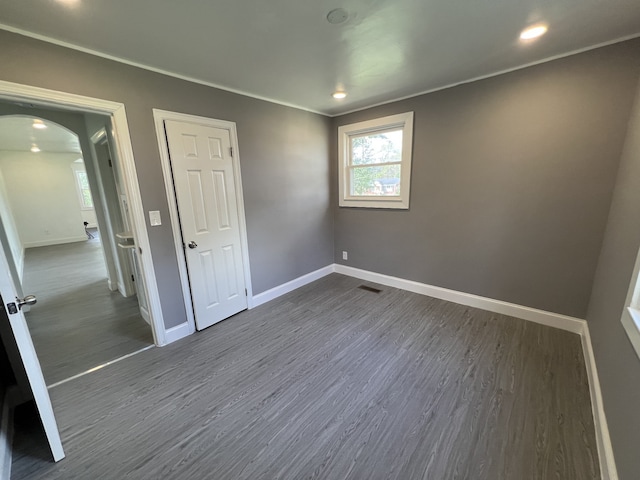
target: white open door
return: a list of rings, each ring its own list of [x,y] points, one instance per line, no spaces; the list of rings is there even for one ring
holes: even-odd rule
[[[58,429],[47,388],[44,379],[39,361],[36,354],[24,315],[19,306],[20,301],[17,297],[17,289],[9,272],[9,264],[4,251],[0,247],[0,293],[3,303],[17,347],[44,429],[54,460],[58,461],[65,457]]]
[[[196,326],[200,330],[231,316],[247,308],[247,295],[244,271],[238,202],[229,130],[210,126],[170,120],[165,122],[166,133],[179,215],[183,247],[185,254]]]

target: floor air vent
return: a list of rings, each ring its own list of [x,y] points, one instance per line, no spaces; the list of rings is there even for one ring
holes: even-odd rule
[[[380,293],[382,290],[372,287],[364,285],[361,285],[357,287],[357,288],[374,293]]]

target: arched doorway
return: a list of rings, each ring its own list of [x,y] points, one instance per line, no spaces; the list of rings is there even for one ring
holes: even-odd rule
[[[142,318],[135,289],[123,284],[123,277],[133,283],[135,269],[130,253],[118,248],[114,236],[122,233],[123,220],[117,226],[115,220],[121,213],[109,208],[105,199],[109,193],[100,174],[94,150],[86,151],[88,144],[86,128],[74,131],[51,119],[61,115],[77,116],[78,125],[87,125],[82,114],[51,112],[36,109],[20,114],[0,115],[0,210],[3,228],[2,242],[7,257],[13,259],[15,275],[24,293],[35,294],[39,302],[25,315],[48,386],[53,385],[111,361],[152,345],[153,339],[150,326]],[[11,105],[13,113],[19,107]]]

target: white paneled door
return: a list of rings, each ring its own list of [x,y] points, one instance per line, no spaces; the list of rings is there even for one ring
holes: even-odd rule
[[[194,123],[166,120],[165,127],[172,170],[194,312],[196,327],[200,330],[231,316],[247,308],[247,303],[239,221],[230,135],[229,130]]]

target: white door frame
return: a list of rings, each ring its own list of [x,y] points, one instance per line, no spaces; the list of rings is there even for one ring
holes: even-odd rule
[[[99,188],[98,194],[102,204],[104,215],[107,220],[106,225],[108,232],[107,238],[101,238],[101,240],[107,242],[112,253],[114,266],[116,271],[117,283],[117,288],[124,297],[129,297],[135,294],[135,289],[131,280],[130,276],[132,272],[128,272],[126,268],[122,263],[122,258],[119,253],[117,243],[115,239],[118,232],[114,231],[113,222],[113,217],[114,202],[118,209],[115,214],[121,213],[120,198],[113,198],[110,191],[105,190],[105,182],[115,182],[113,179],[113,171],[110,179],[104,179],[101,171],[96,148],[101,145],[105,145],[110,152],[109,140],[106,128],[102,127],[94,134],[90,138],[90,148],[93,155],[92,162],[93,167]],[[113,154],[112,163],[119,165],[117,157]],[[125,223],[124,217],[121,223]]]
[[[151,319],[151,325],[155,344],[161,346],[167,344],[161,305],[151,253],[144,212],[138,182],[137,174],[124,104],[110,101],[63,92],[8,82],[0,80],[0,100],[28,103],[37,103],[42,106],[89,113],[95,113],[110,116],[112,121],[114,145],[121,163],[124,184],[129,201],[132,217],[132,232],[136,243],[140,248],[141,269],[144,276]]]
[[[237,201],[239,221],[240,238],[248,308],[253,308],[253,299],[249,259],[247,235],[240,165],[236,124],[233,122],[162,110],[153,109],[153,113],[162,167],[174,241],[174,245],[178,262],[183,296],[190,332],[195,332],[195,325],[194,312],[188,275],[186,259],[179,221],[179,216],[168,147],[164,125],[164,120],[171,120],[208,126],[229,131],[233,151],[232,160]]]

